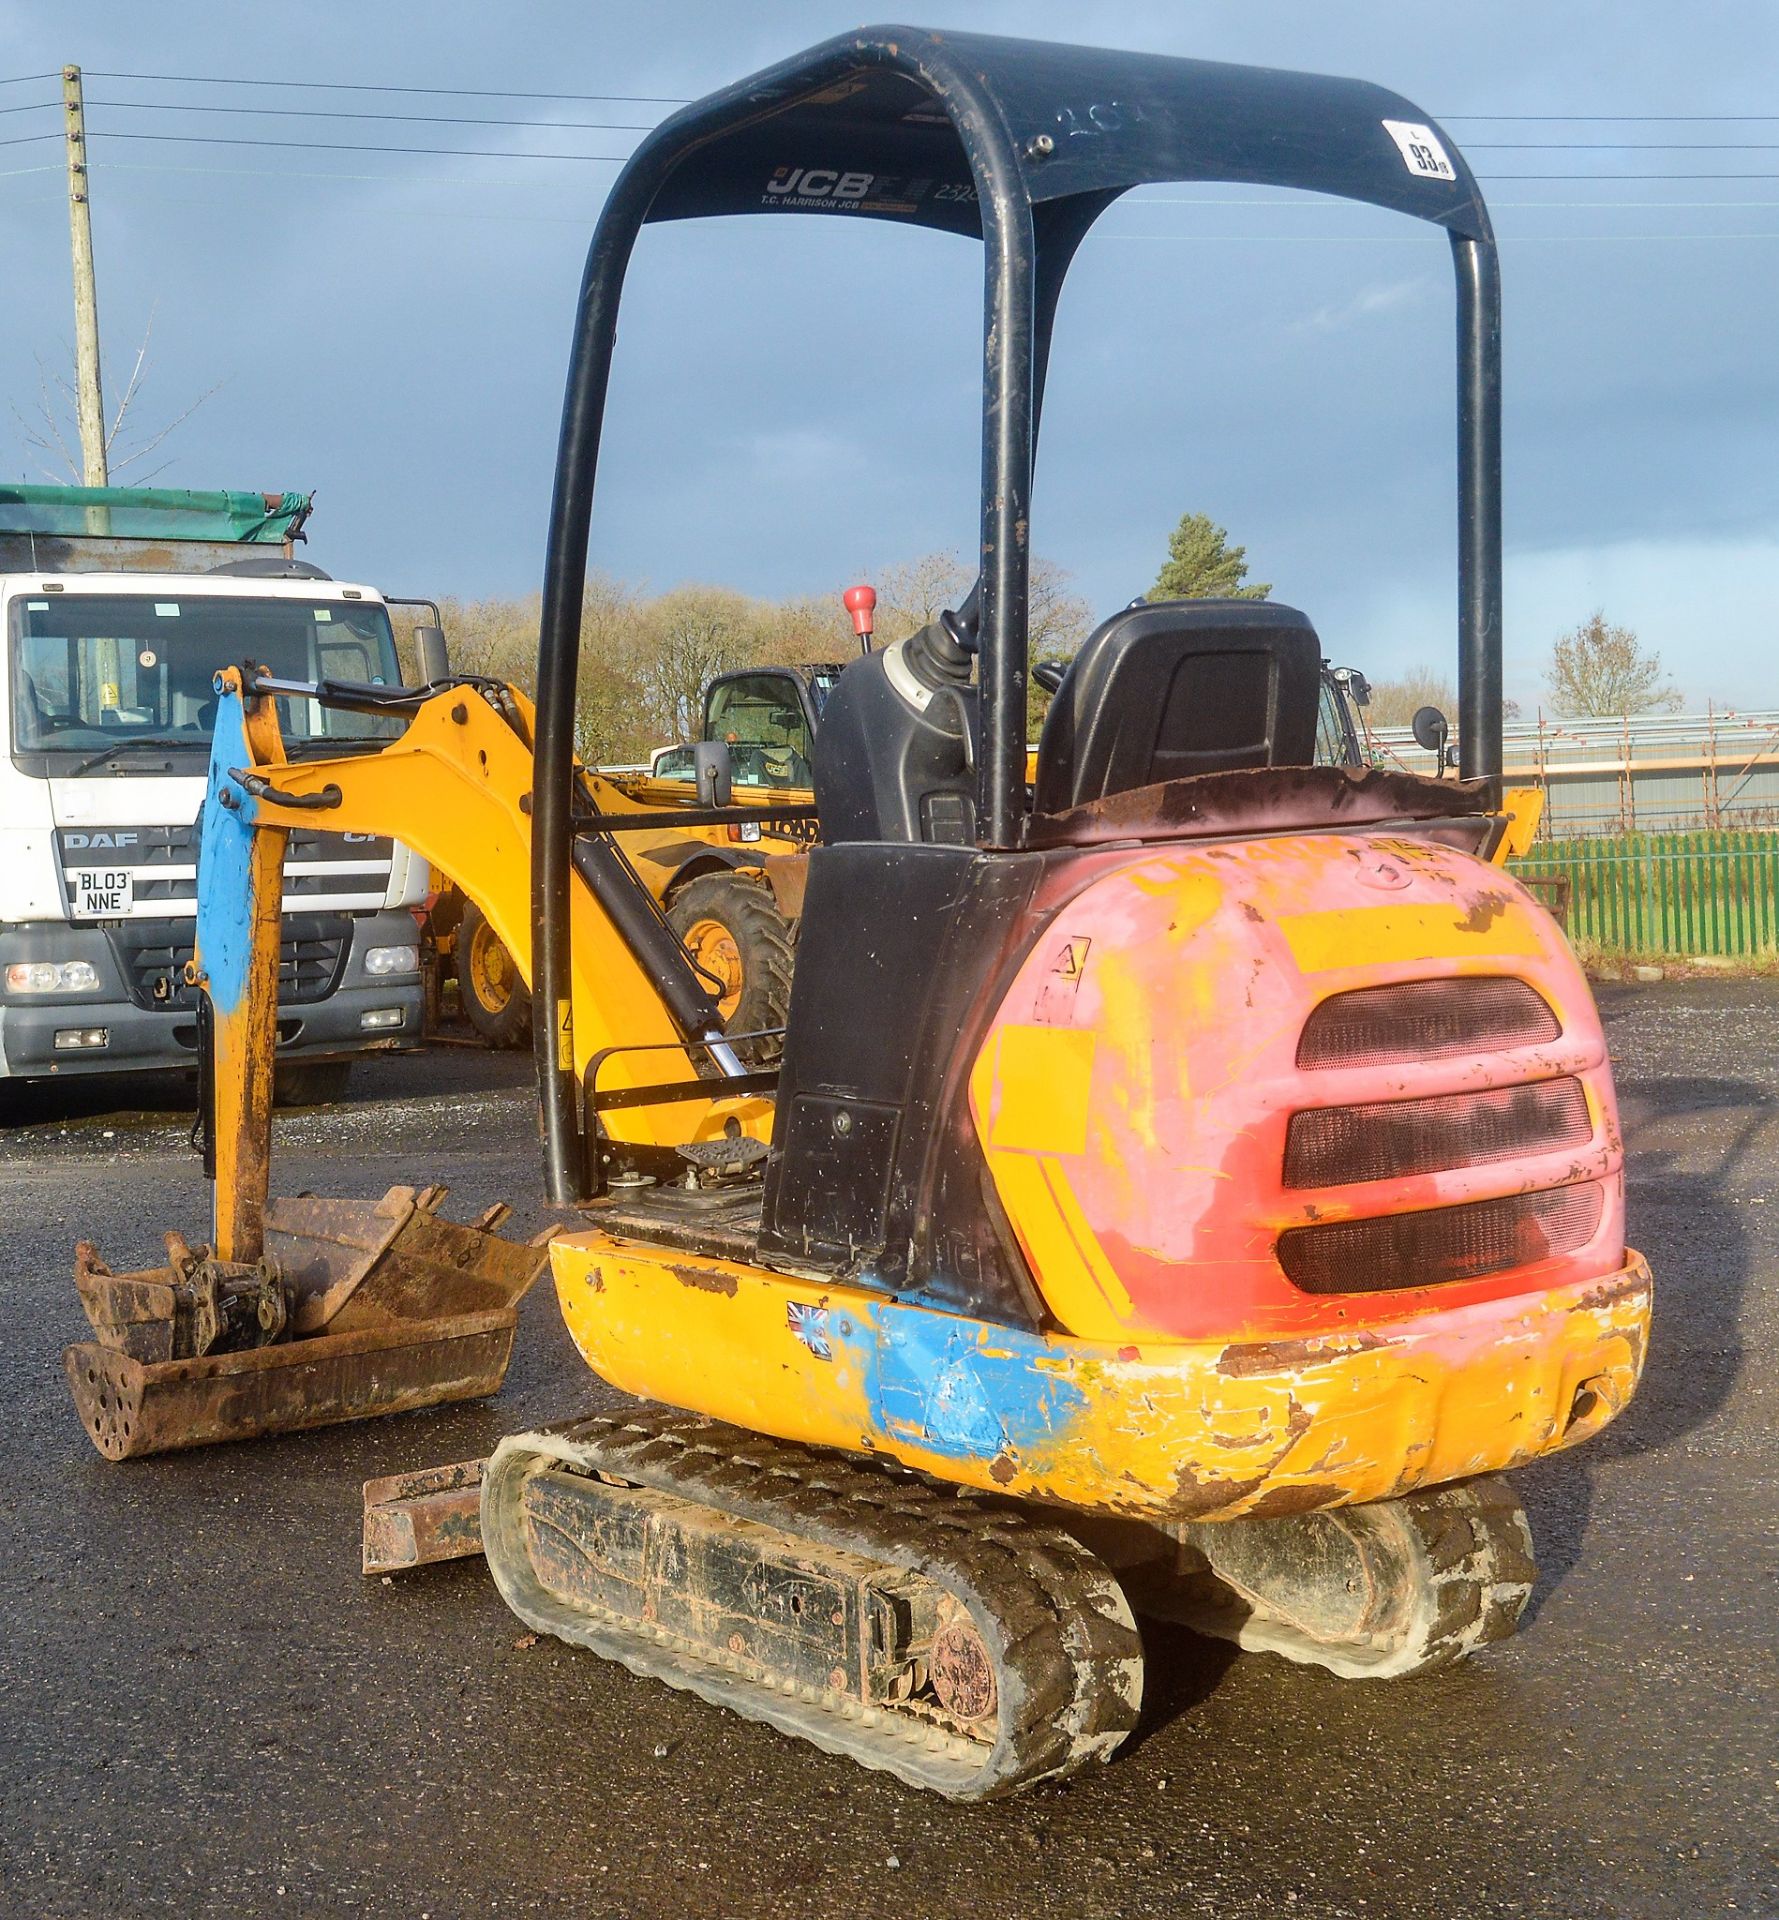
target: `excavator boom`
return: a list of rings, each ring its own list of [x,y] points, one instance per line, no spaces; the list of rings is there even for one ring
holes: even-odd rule
[[[269,1194],[283,861],[292,825],[398,837],[464,887],[529,978],[529,707],[512,688],[461,684],[419,700],[405,734],[379,751],[292,763],[283,751],[277,699],[330,697],[326,687],[291,688],[238,667],[217,675],[218,708],[203,823],[197,937],[187,982],[201,990],[201,1122],[213,1192],[212,1246],[196,1250],[169,1233],[167,1266],[118,1276],[83,1242],[75,1278],[95,1339],[69,1348],[64,1365],[84,1428],[111,1458],[364,1417],[497,1391],[510,1357],[518,1301],[540,1271],[545,1252],[500,1237],[504,1206],[465,1226],[438,1214],[445,1189],[394,1188],[377,1201],[272,1199]],[[600,1148],[662,1159],[691,1146],[708,1159],[761,1153],[771,1107],[723,1039],[714,1006],[630,868],[608,843],[592,838],[576,889],[573,997],[557,1018],[558,1056],[588,1081]],[[659,820],[593,776],[585,778],[588,809]]]

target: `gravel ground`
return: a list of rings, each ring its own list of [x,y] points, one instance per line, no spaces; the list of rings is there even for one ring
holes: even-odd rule
[[[500,1433],[611,1401],[570,1349],[547,1289],[528,1300],[509,1384],[494,1402],[271,1442],[110,1466],[85,1444],[66,1403],[57,1353],[81,1326],[68,1278],[73,1239],[91,1236],[117,1267],[152,1261],[165,1225],[201,1235],[207,1206],[176,1089],[115,1112],[116,1089],[0,1095],[0,1394],[13,1445],[0,1491],[0,1913],[36,1916],[532,1915],[717,1920],[1000,1920],[1000,1916],[1678,1916],[1779,1914],[1779,1374],[1778,985],[1702,980],[1605,992],[1630,1147],[1632,1230],[1660,1278],[1657,1332],[1644,1393],[1601,1440],[1518,1476],[1539,1542],[1542,1577],[1522,1636],[1452,1673],[1399,1683],[1350,1683],[1171,1632],[1152,1635],[1144,1728],[1111,1768],[986,1809],[953,1809],[545,1640],[529,1648],[475,1561],[380,1584],[357,1574],[358,1484],[368,1476],[484,1452]],[[372,1195],[398,1179],[447,1179],[463,1213],[506,1196],[526,1231],[541,1222],[525,1061],[454,1050],[365,1064],[351,1103],[280,1122],[279,1189]]]

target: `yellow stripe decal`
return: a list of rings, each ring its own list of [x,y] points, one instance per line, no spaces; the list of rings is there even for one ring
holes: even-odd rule
[[[1482,903],[1466,917],[1449,904],[1405,904],[1280,916],[1277,922],[1301,973],[1312,974],[1347,968],[1425,960],[1534,956],[1542,951],[1535,922],[1515,903],[1503,900],[1490,912]]]
[[[1078,1154],[1084,1151],[1096,1037],[1094,1032],[1047,1026],[1008,1025],[996,1037],[997,1049],[989,1146],[1002,1151]]]

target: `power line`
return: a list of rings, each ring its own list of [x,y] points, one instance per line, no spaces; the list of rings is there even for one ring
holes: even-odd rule
[[[1529,142],[1466,142],[1465,151],[1545,151],[1566,152],[1589,151],[1779,151],[1779,143],[1750,141],[1734,142],[1603,142],[1595,141]]]
[[[1779,121],[1779,114],[1744,114],[1712,113],[1696,115],[1664,114],[1446,114],[1438,116],[1442,122],[1457,121],[1508,123],[1602,124],[1678,124],[1751,123]]]
[[[59,101],[37,101],[0,107],[0,113],[11,113],[37,111],[58,108],[63,104]]]
[[[89,129],[88,141],[125,140],[238,146],[316,151],[378,153],[402,155],[440,155],[458,157],[515,159],[554,162],[566,161],[622,164],[630,155],[597,155],[581,153],[545,153],[485,148],[457,149],[439,147],[283,140],[240,137],[166,134]],[[59,133],[32,138],[60,138]],[[8,140],[0,145],[20,143]]]
[[[472,98],[544,100],[595,103],[687,105],[687,97],[565,93],[419,86],[373,83],[245,79],[233,77],[131,73],[88,69],[88,76],[93,78],[188,85],[268,87]]]
[[[396,154],[610,163],[622,163],[629,155],[553,154],[489,148],[465,149],[324,141],[278,140],[252,137],[164,134],[111,130],[90,130],[90,139],[147,141],[317,151],[363,152]],[[1554,182],[1631,181],[1658,182],[1757,180],[1779,179],[1779,173],[1765,172],[1592,172],[1576,173],[1478,175],[1479,181],[1495,183],[1518,181]],[[25,140],[59,138],[55,134],[24,136]],[[539,123],[539,131],[549,131],[547,123]],[[0,140],[0,145],[23,143]]]
[[[0,141],[0,146],[8,146],[50,140],[60,140],[65,136],[59,131],[47,133],[7,138]]]
[[[1517,202],[1491,199],[1490,211],[1521,210],[1738,210],[1779,208],[1779,200],[1730,199],[1686,201],[1667,199],[1629,200],[1537,200]],[[1215,198],[1204,196],[1132,194],[1108,211],[1108,216],[1128,209],[1164,205],[1277,208],[1322,212],[1337,209],[1341,203],[1331,197],[1307,194],[1301,198]]]
[[[1479,182],[1497,183],[1506,182],[1665,182],[1763,180],[1779,179],[1779,172],[1696,172],[1682,173],[1660,172],[1633,173],[1621,172],[1576,173],[1477,175]]]
[[[136,82],[200,86],[275,88],[318,91],[342,91],[467,98],[565,101],[590,104],[654,104],[674,106],[689,104],[689,97],[437,87],[389,83],[359,83],[132,72],[88,69],[88,77]],[[1447,113],[1437,116],[1443,122],[1507,124],[1718,124],[1779,122],[1779,113],[1736,113],[1720,111],[1694,114],[1650,113]],[[54,71],[0,81],[2,86],[60,77]]]
[[[314,109],[202,104],[197,102],[149,102],[89,99],[88,105],[135,111],[223,114],[256,117],[288,117],[419,124],[528,128],[542,124],[573,130],[652,131],[657,123],[566,122],[479,116],[410,114],[343,109]],[[1779,143],[1755,141],[1722,142],[1636,141],[1479,141],[1467,143],[1468,151],[1779,151]],[[45,102],[0,109],[4,112],[29,111],[59,103]]]
[[[659,123],[570,122],[446,115],[407,114],[335,109],[288,109],[184,103],[89,100],[87,104],[111,109],[241,115],[260,117],[291,117],[438,125],[585,130],[615,130],[649,132]]]
[[[1683,201],[1664,199],[1490,201],[1491,211],[1726,211],[1779,210],[1779,199],[1740,199]],[[94,171],[220,178],[303,178],[361,183],[386,183],[401,176],[387,172],[329,172],[293,173],[287,170],[171,165],[94,160]],[[1341,202],[1326,196],[1307,196],[1302,199],[1133,194],[1107,213],[1109,218],[1134,209],[1168,205],[1223,208],[1304,210],[1321,213],[1341,210]],[[430,184],[464,185],[495,192],[523,191],[509,182],[458,176],[442,182],[435,176]],[[1199,238],[1203,235],[1114,236],[1096,227],[1100,237]],[[21,172],[59,172],[54,166]],[[1420,244],[1416,236],[1402,236],[1408,244]],[[1353,235],[1354,242],[1363,243],[1368,236]],[[1612,234],[1600,237],[1612,239],[1629,236]]]

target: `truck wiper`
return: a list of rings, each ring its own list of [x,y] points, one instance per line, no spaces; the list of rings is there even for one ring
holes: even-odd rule
[[[81,761],[67,774],[59,777],[75,778],[126,753],[141,751],[166,751],[183,750],[208,754],[208,741],[198,737],[132,736],[118,741]]]

